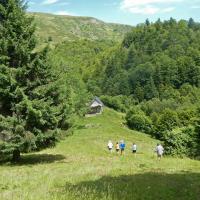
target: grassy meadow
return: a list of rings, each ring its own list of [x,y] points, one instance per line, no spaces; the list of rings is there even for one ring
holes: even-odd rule
[[[94,18],[88,17],[66,16],[57,15],[40,13],[28,13],[34,17],[37,29],[36,34],[41,41],[43,42],[50,37],[52,38],[53,42],[59,42],[67,40],[69,41],[74,40],[80,39],[101,40],[106,40],[121,41],[126,33],[133,29],[128,25],[117,24],[111,23],[107,23]]]
[[[160,161],[157,160],[154,150],[157,141],[147,135],[129,130],[123,125],[123,115],[107,108],[103,114],[104,115],[82,119],[77,125],[72,136],[70,136],[58,144],[56,148],[45,150],[41,152],[23,155],[21,163],[16,165],[5,163],[0,165],[0,200],[85,200],[159,200],[196,200],[200,199],[200,162],[186,158],[182,159],[167,157]],[[109,139],[114,142],[125,139],[127,148],[123,156],[117,155],[114,151],[112,154],[108,152],[106,147]],[[139,152],[136,157],[131,154],[131,142],[137,143]]]

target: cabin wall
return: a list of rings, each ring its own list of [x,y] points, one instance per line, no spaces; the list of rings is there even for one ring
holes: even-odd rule
[[[104,109],[100,106],[96,107],[94,107],[90,109],[90,114],[101,114],[103,110]]]

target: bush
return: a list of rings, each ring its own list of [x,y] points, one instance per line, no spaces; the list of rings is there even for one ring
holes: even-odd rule
[[[145,101],[141,103],[141,109],[148,115],[150,115],[155,112],[156,113],[162,113],[165,109],[176,110],[179,106],[180,108],[180,104],[174,99],[165,99],[161,100],[157,98],[155,98],[150,100],[145,102]]]
[[[126,110],[126,108],[122,101],[122,97],[120,96],[110,97],[112,96],[101,96],[101,99],[104,104],[105,105],[109,107],[109,108],[113,108],[113,109],[118,111],[125,112]]]
[[[180,125],[180,122],[178,116],[176,112],[169,109],[165,109],[161,115],[159,117],[157,121],[157,124],[155,124],[156,130],[158,132],[154,133],[159,139],[162,139],[164,134],[165,134],[166,131],[172,131],[172,130]]]
[[[194,127],[185,127],[187,128],[178,129],[174,129],[176,130],[166,132],[163,139],[164,139],[165,149],[166,154],[170,155],[183,156],[196,156],[196,151],[198,146],[197,141],[197,134],[195,131]]]
[[[188,110],[179,110],[177,111],[178,117],[180,121],[180,122],[183,126],[187,126],[192,123],[192,119],[195,118],[195,111],[190,109],[186,109]]]
[[[127,113],[126,117],[127,125],[132,129],[143,132],[147,133],[151,133],[152,131],[152,122],[150,118],[145,115],[142,111],[136,109],[132,109]]]

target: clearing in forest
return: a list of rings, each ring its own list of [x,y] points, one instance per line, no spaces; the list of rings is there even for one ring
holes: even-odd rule
[[[198,200],[200,196],[200,162],[186,158],[180,159],[166,157],[159,162],[156,158],[154,151],[157,141],[142,133],[132,131],[125,127],[123,123],[124,122],[123,115],[110,109],[105,109],[104,113],[95,117],[87,118],[80,120],[72,136],[67,137],[65,140],[58,144],[56,148],[48,149],[38,153],[23,155],[21,164],[16,165],[12,165],[8,163],[0,165],[0,200],[51,200],[55,199],[62,200],[85,200],[155,200],[160,199],[165,200]],[[114,143],[124,138],[126,145],[125,156],[117,155],[115,152],[109,153],[106,146],[109,139]],[[131,152],[131,145],[134,141],[138,146],[138,153],[135,158]]]

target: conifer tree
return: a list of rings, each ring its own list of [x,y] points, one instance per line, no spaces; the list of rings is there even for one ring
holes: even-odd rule
[[[38,150],[49,146],[53,146],[57,140],[57,128],[61,128],[62,124],[66,124],[65,119],[68,119],[71,109],[65,109],[70,94],[64,94],[63,88],[63,84],[59,83],[59,77],[53,73],[52,67],[48,61],[48,47],[41,51],[35,53],[36,39],[34,34],[35,28],[33,21],[33,19],[26,14],[26,4],[20,0],[8,0],[4,1],[0,1],[0,154],[4,155],[6,154],[13,155],[13,161],[18,161],[20,157],[20,152],[29,152],[33,150]]]

